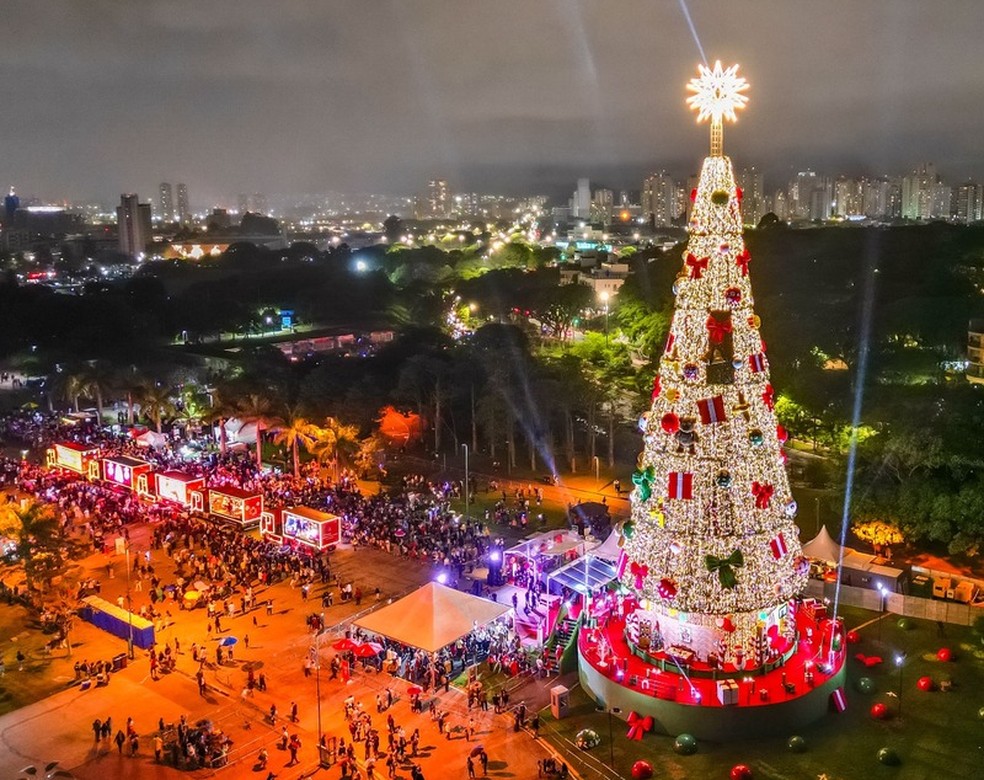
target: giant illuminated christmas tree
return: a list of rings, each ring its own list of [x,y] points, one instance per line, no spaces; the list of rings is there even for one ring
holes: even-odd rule
[[[623,527],[623,583],[638,594],[641,606],[636,616],[652,634],[654,647],[685,647],[697,656],[740,667],[765,663],[793,638],[795,630],[791,601],[805,586],[808,564],[801,556],[783,449],[786,433],[776,421],[769,367],[749,278],[750,256],[742,240],[741,191],[736,185],[730,159],[723,155],[723,121],[735,121],[735,110],[745,106],[747,83],[737,75],[737,65],[724,70],[719,62],[690,82],[690,105],[698,111],[698,122],[710,119],[711,145],[692,198],[689,239],[674,287],[676,308],[652,393],[651,411],[643,417],[644,445],[633,480],[632,519]]]

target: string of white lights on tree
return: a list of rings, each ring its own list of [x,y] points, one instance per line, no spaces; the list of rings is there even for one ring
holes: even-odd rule
[[[745,106],[747,82],[737,75],[737,65],[723,71],[719,61],[712,70],[701,65],[699,78],[691,80],[689,104],[698,111],[698,121],[711,120],[711,154],[705,159],[693,200],[688,242],[674,287],[676,305],[668,339],[654,383],[651,410],[640,420],[645,442],[633,480],[632,518],[623,528],[624,584],[637,592],[647,613],[656,615],[662,631],[672,637],[691,636],[689,625],[713,634],[713,644],[729,656],[762,657],[765,632],[792,638],[795,622],[787,617],[786,604],[804,588],[809,564],[803,559],[794,520],[796,510],[785,471],[784,430],[777,424],[766,349],[755,310],[749,274],[751,258],[742,240],[741,191],[736,185],[731,160],[723,155],[723,119],[736,120],[736,110]]]

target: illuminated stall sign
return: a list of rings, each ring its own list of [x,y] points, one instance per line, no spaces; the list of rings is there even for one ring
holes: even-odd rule
[[[282,514],[282,533],[284,538],[319,549],[323,549],[339,542],[340,538],[340,519],[336,516],[305,507],[296,507],[291,509],[283,509]]]
[[[254,494],[233,488],[209,489],[208,498],[208,507],[211,514],[243,524],[254,524],[259,522],[263,504],[262,495]]]
[[[102,478],[107,482],[134,490],[137,483],[137,476],[150,470],[150,464],[138,459],[126,457],[103,458]]]
[[[70,442],[54,444],[50,451],[52,455],[49,459],[48,465],[73,471],[80,474],[87,474],[87,464],[97,453],[97,449],[88,447]]]
[[[191,491],[203,489],[204,479],[200,477],[195,477],[176,471],[169,471],[155,474],[156,488],[156,494],[159,499],[170,501],[185,506],[191,505]]]

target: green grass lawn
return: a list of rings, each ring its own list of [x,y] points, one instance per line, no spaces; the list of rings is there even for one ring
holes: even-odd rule
[[[789,733],[754,741],[728,744],[701,743],[697,755],[679,756],[673,750],[673,736],[647,735],[642,742],[627,741],[625,723],[614,721],[615,772],[612,777],[629,778],[633,761],[643,758],[653,763],[657,778],[727,778],[733,765],[744,762],[753,769],[755,779],[815,778],[825,773],[830,780],[889,778],[952,780],[983,777],[981,749],[984,738],[984,721],[977,714],[984,705],[984,645],[968,628],[946,625],[946,637],[939,637],[935,622],[908,619],[909,630],[900,630],[897,619],[889,614],[884,620],[861,629],[861,643],[850,647],[848,666],[848,712],[828,715],[816,724],[797,732],[806,739],[807,751],[798,755],[785,748]],[[545,713],[543,735],[566,749],[580,729],[590,727],[602,736],[602,744],[590,753],[593,759],[607,765],[610,753],[607,715],[596,713],[593,702],[579,689],[573,692],[571,716],[558,722]],[[916,687],[919,677],[930,676],[937,682],[948,676],[954,683],[952,692],[923,692]],[[877,617],[875,613],[846,608],[842,611],[849,629]],[[883,666],[863,670],[852,656],[857,652],[884,657]],[[899,766],[883,766],[876,757],[882,746],[894,748],[902,760]],[[894,715],[889,721],[876,721],[869,714],[874,703],[883,701]],[[899,673],[893,659],[896,652],[905,652],[901,691],[902,717],[897,717],[899,697]],[[877,688],[870,694],[858,693],[857,682],[863,675],[873,679]],[[945,645],[955,653],[952,663],[940,663],[935,652]],[[584,777],[600,777],[603,771],[596,765],[584,768]]]

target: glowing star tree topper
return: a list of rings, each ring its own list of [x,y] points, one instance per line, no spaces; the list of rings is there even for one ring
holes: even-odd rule
[[[747,95],[741,94],[750,87],[745,79],[737,75],[738,65],[723,69],[720,61],[716,61],[713,69],[699,64],[699,78],[691,79],[687,87],[693,94],[687,100],[688,104],[698,112],[697,121],[702,122],[710,118],[711,132],[711,156],[721,156],[723,152],[723,119],[733,122],[737,120],[736,111],[745,107],[748,101]]]

